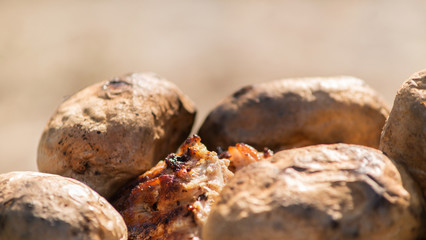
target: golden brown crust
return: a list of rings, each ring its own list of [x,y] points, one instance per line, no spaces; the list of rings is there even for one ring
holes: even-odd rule
[[[56,175],[32,172],[11,172],[0,175],[0,239],[15,240],[22,240],[26,239],[37,240],[72,239],[81,240],[127,240],[126,226],[121,216],[106,200],[86,185],[76,180]]]
[[[46,126],[39,144],[37,163],[40,171],[57,174],[74,178],[84,182],[107,198],[130,179],[136,177],[153,166],[168,153],[176,151],[180,144],[188,135],[192,127],[195,115],[195,108],[192,102],[173,84],[153,74],[131,74],[92,85],[80,91],[61,104]]]
[[[234,146],[229,146],[227,151],[219,153],[219,158],[226,158],[230,160],[229,169],[234,173],[244,167],[254,162],[257,162],[268,158],[272,156],[273,152],[266,147],[263,152],[259,152],[255,149],[247,144],[242,143],[238,143]]]
[[[426,69],[410,76],[410,78],[403,83],[395,98],[394,105],[383,129],[380,144],[380,149],[391,158],[405,166],[412,176],[419,184],[423,191],[424,196],[426,196]]]
[[[390,159],[377,150],[361,146],[342,144],[320,145],[281,151],[268,160],[254,163],[238,171],[222,191],[218,202],[212,210],[203,229],[203,240],[219,239],[223,240],[286,239],[313,239],[317,240],[336,239],[417,239],[424,227],[424,211],[421,207],[424,203],[419,190],[409,176],[404,173],[400,174]]]
[[[177,154],[170,154],[164,161],[160,161],[156,166],[119,191],[112,201],[117,210],[121,213],[129,229],[129,239],[199,239],[201,229],[209,212],[221,189],[233,174],[227,168],[230,162],[225,159],[219,159],[216,153],[207,151],[197,135],[186,140]]]
[[[350,77],[287,79],[254,85],[243,88],[222,101],[208,116],[199,130],[199,134],[209,149],[224,148],[242,142],[250,145],[257,149],[269,148],[275,151],[291,148],[324,143],[348,143],[364,145],[377,148],[379,143],[380,133],[389,112],[388,107],[375,91],[370,88],[361,80]]]

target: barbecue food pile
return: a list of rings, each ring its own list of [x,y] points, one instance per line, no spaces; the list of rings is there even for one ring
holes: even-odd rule
[[[228,239],[421,239],[426,237],[426,214],[425,209],[426,183],[426,70],[412,75],[400,88],[391,111],[376,92],[359,79],[348,77],[287,79],[244,87],[223,100],[209,114],[196,135],[189,137],[196,113],[195,104],[173,84],[153,74],[131,74],[98,83],[80,91],[60,105],[48,123],[40,140],[37,161],[39,169],[52,179],[48,181],[33,173],[20,173],[16,175],[0,175],[0,237],[11,239],[56,239],[55,231],[61,232],[64,239],[190,239],[195,240]],[[75,210],[66,215],[55,211],[61,207]],[[67,198],[78,199],[79,204],[86,203],[84,208]],[[35,197],[37,205],[30,203],[27,199]],[[58,182],[57,190],[53,189],[51,182]]]

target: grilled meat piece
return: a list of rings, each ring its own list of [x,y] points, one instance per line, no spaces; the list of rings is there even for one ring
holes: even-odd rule
[[[170,154],[164,161],[160,161],[156,166],[139,177],[125,188],[118,192],[112,203],[122,215],[128,227],[129,239],[163,239],[178,240],[189,239],[193,240],[200,239],[201,228],[205,222],[211,207],[217,198],[222,188],[234,174],[228,170],[229,159],[220,159],[215,152],[209,152],[203,144],[197,135],[186,140],[177,154]]]
[[[272,151],[266,149],[262,154],[248,145],[240,143],[235,146],[230,146],[226,152],[222,152],[219,156],[214,152],[209,152],[201,142],[200,136],[193,136],[185,141],[177,154],[170,154],[164,161],[160,161],[154,168],[140,176],[134,181],[117,193],[112,202],[125,220],[129,233],[129,239],[148,240],[164,239],[173,240],[200,239],[201,231],[213,204],[217,199],[221,190],[237,170],[250,163],[264,159],[272,155]]]
[[[267,148],[265,148],[263,152],[259,152],[255,149],[247,144],[242,143],[238,143],[234,146],[229,146],[227,151],[220,153],[219,156],[221,158],[226,158],[230,160],[229,169],[234,173],[243,167],[248,165],[251,163],[259,161],[267,158],[273,156],[273,151]]]

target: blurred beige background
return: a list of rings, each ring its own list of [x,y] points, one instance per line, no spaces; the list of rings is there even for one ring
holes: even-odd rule
[[[244,85],[288,77],[352,75],[363,79],[380,92],[390,105],[399,86],[411,74],[426,67],[426,0],[346,0],[286,0],[282,1],[218,0],[177,0],[153,1],[138,0],[124,1],[101,0],[85,1],[81,0],[65,1],[60,0],[14,1],[0,0],[0,173],[16,170],[36,170],[36,152],[38,141],[44,126],[55,109],[65,97],[92,83],[130,72],[154,72],[174,82],[195,101],[199,109],[197,127],[218,101]]]

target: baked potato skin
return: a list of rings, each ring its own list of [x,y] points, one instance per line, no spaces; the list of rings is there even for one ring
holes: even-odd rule
[[[402,85],[398,91],[394,101],[394,104],[383,130],[380,142],[380,149],[388,156],[404,166],[419,184],[423,191],[423,195],[426,196],[426,69],[411,75]]]
[[[11,172],[0,175],[0,239],[15,240],[52,240],[61,239],[84,240],[127,240],[127,230],[124,221],[118,212],[102,197],[86,185],[74,179],[49,174],[32,172]]]
[[[249,86],[241,89],[225,99],[212,110],[200,128],[198,133],[208,148],[213,149],[220,147],[224,148],[242,142],[252,146],[259,150],[268,147],[274,151],[317,144],[344,143],[358,144],[378,148],[381,131],[390,109],[377,93],[365,84],[362,80],[351,77],[287,79]]]
[[[136,177],[153,166],[170,152],[174,152],[190,133],[196,112],[195,107],[191,100],[186,96],[173,84],[153,74],[145,73],[143,74],[131,74],[95,84],[84,89],[72,96],[60,105],[49,121],[40,139],[37,160],[38,169],[42,172],[52,173],[74,178],[87,184],[103,196],[110,197],[116,190],[130,179]]]
[[[343,239],[419,239],[425,226],[423,207],[424,203],[419,189],[410,176],[393,164],[391,160],[378,150],[362,146],[343,144],[333,144],[329,145],[319,145],[281,151],[277,153],[268,160],[253,163],[238,171],[222,191],[218,202],[212,210],[203,229],[203,240],[220,239],[224,240],[295,239],[312,239],[316,240]]]

